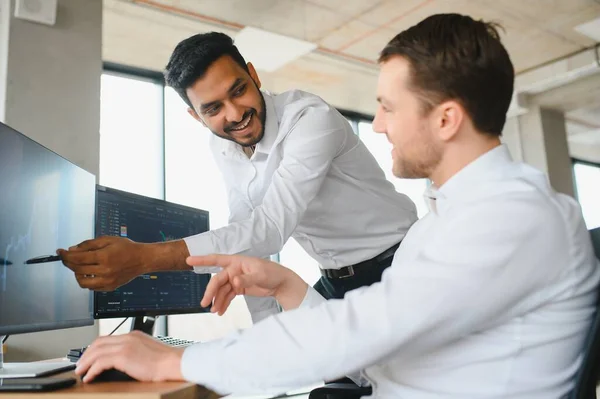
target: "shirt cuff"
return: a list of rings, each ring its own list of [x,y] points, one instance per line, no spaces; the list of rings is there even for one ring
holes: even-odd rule
[[[326,299],[319,294],[313,287],[309,286],[307,290],[307,292],[303,300],[299,306],[299,308],[306,307],[310,307],[308,308],[314,307],[324,302],[326,302]]]
[[[201,256],[211,254],[217,252],[215,245],[213,245],[212,235],[211,231],[207,232],[184,238],[184,242],[186,243],[190,256]]]
[[[266,297],[244,296],[245,301],[249,310],[253,324],[255,324],[272,315],[280,313],[280,309],[278,304],[274,297]]]
[[[213,245],[211,231],[184,238],[183,239],[188,249],[190,256],[202,256],[212,254],[218,252],[215,246]],[[204,266],[200,267],[194,267],[194,271],[199,274],[217,273],[223,270],[219,267],[213,266]]]

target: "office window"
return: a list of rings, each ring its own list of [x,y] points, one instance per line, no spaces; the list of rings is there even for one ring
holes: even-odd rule
[[[600,227],[600,192],[598,189],[600,181],[600,165],[590,164],[576,161],[574,164],[574,173],[577,197],[582,209],[583,215],[588,229]]]
[[[428,184],[426,179],[399,179],[393,175],[392,170],[391,145],[383,134],[377,134],[372,131],[372,123],[367,121],[359,121],[358,126],[359,136],[364,143],[374,156],[385,173],[387,179],[393,183],[397,191],[407,195],[416,205],[419,218],[423,216],[429,211],[423,197],[424,192]]]
[[[163,158],[162,85],[154,81],[109,73],[104,73],[101,78],[100,160],[99,182],[103,185],[139,194],[157,198],[164,198]]]

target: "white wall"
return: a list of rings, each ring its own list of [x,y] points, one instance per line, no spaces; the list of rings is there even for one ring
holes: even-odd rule
[[[0,14],[0,101],[4,101],[0,108],[4,113],[0,117],[4,122],[94,174],[98,174],[99,160],[100,77],[102,70],[101,46],[102,28],[102,0],[59,0],[56,25],[48,26],[18,19],[11,15],[8,28],[3,17],[8,17],[5,12]],[[88,344],[97,336],[97,326],[13,336],[7,341],[7,361],[21,360],[25,361],[62,356],[71,348]],[[14,6],[14,0],[0,0],[3,6]],[[6,73],[3,79],[3,69]]]

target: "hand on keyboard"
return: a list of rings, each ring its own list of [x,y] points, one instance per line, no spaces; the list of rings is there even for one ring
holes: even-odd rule
[[[186,347],[199,342],[196,341],[188,340],[170,337],[171,336],[156,336],[155,339],[163,343],[172,347]],[[70,349],[67,355],[67,357],[71,362],[76,363],[83,354],[87,347],[79,348]]]

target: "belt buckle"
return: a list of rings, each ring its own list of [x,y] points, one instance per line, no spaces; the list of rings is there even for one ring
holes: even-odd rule
[[[343,275],[338,277],[339,279],[343,279],[346,278],[351,277],[355,274],[353,266],[349,266],[344,269],[348,269],[348,274]]]

